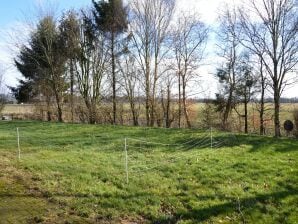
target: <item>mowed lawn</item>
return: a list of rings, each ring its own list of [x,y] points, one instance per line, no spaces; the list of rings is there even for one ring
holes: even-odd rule
[[[298,223],[298,141],[293,139],[276,139],[269,137],[235,135],[207,130],[188,130],[111,126],[16,121],[12,122],[0,122],[0,223],[151,223]],[[21,156],[18,160],[17,135],[16,131],[19,127]],[[127,153],[125,154],[125,138]]]

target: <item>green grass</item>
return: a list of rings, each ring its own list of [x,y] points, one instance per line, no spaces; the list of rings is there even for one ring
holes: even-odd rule
[[[0,217],[4,217],[4,223],[31,223],[35,222],[54,223],[127,223],[252,223],[297,223],[298,186],[298,141],[291,139],[276,139],[268,137],[238,135],[234,136],[219,132],[213,133],[215,141],[224,141],[221,147],[211,149],[209,145],[209,133],[202,130],[188,130],[89,125],[30,122],[0,122],[0,191]],[[129,183],[126,182],[124,142],[127,137]],[[21,161],[17,160],[16,126],[20,129]],[[160,145],[135,141],[132,138],[152,142],[157,142],[171,145]]]

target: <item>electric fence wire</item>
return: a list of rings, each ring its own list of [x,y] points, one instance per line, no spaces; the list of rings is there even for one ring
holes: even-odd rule
[[[190,154],[185,154],[185,151],[184,151],[179,154],[181,155],[175,155],[174,157],[168,158],[162,156],[160,161],[156,161],[151,163],[145,162],[136,162],[131,159],[131,157],[130,156],[129,163],[131,164],[130,167],[130,172],[136,173],[137,172],[142,172],[142,169],[145,169],[146,171],[158,168],[158,167],[162,167],[166,165],[173,165],[178,162],[185,161],[183,162],[188,162],[188,160],[197,160],[197,159],[199,155],[197,152],[194,152]],[[210,144],[209,143],[204,146],[210,146]],[[153,168],[152,166],[153,164]]]
[[[152,170],[159,168],[162,166],[166,165],[168,163],[174,163],[178,162],[182,160],[188,160],[196,158],[198,162],[198,155],[199,154],[195,153],[194,154],[188,155],[183,154],[183,156],[176,156],[172,158],[167,159],[163,158],[161,162],[160,161],[147,164],[149,163],[146,162],[134,163],[130,159],[130,163],[133,165],[130,168],[130,172],[134,173],[134,174]],[[212,147],[209,141],[210,140],[209,136],[207,135],[208,137],[203,138],[202,140],[193,144],[187,149],[200,148],[210,147],[215,148],[219,148],[226,144],[228,140],[218,140],[218,137],[213,139],[214,141],[212,145]],[[231,138],[235,139],[235,135],[228,135],[228,137],[233,137]],[[190,140],[192,141],[188,141],[188,143],[194,141]],[[172,144],[168,144],[166,145],[170,145]]]
[[[163,146],[167,147],[171,146],[175,147],[176,146],[181,146],[179,147],[183,148],[183,146],[196,141],[196,139],[192,139],[188,141],[178,144],[166,144],[157,142],[142,140],[143,139],[139,139],[128,137],[130,138],[125,138],[128,140],[134,141],[135,142],[139,142],[143,143],[147,145],[152,145]],[[198,143],[203,142],[207,139],[210,139],[208,135],[208,133],[204,134],[201,138],[201,140],[200,140],[193,145],[195,145],[200,144]]]
[[[227,139],[223,140],[218,137],[213,137],[213,144],[210,143],[210,137],[211,133],[209,129],[202,133],[199,139],[192,136],[190,140],[185,141],[181,143],[169,144],[165,144],[163,143],[134,138],[127,138],[128,141],[127,148],[129,155],[128,161],[130,165],[129,170],[130,173],[139,174],[156,169],[160,169],[165,166],[171,166],[178,162],[185,161],[186,163],[190,160],[198,159],[199,155],[197,151],[185,154],[185,152],[191,149],[197,149],[210,147],[212,144],[212,148],[219,148],[227,143]],[[106,149],[119,147],[119,156],[109,158],[109,161],[100,161],[100,164],[105,164],[117,167],[112,171],[107,173],[111,175],[119,175],[119,173],[124,172],[121,168],[123,156],[121,152],[123,149],[123,139],[112,137],[107,134],[89,134],[88,137],[92,145],[95,144],[101,144],[101,149]],[[150,162],[138,161],[141,157],[135,153],[135,149],[142,150],[142,156],[150,146],[158,146],[170,148],[171,147],[175,150],[179,150],[179,155],[167,157],[165,154],[161,156],[160,161]],[[31,135],[24,136],[22,132],[20,138],[23,144],[24,141],[26,145],[31,145],[37,142],[43,145],[44,148],[58,147],[61,145],[65,145],[65,142],[61,143],[59,138],[46,138],[32,139]],[[81,144],[81,148],[85,145],[80,140],[75,138],[69,141],[70,145],[77,143]],[[44,168],[54,171],[59,165],[55,168],[47,166],[47,163],[43,163]],[[26,153],[26,156],[32,157],[35,153],[32,151]],[[78,164],[68,164],[69,167],[75,168]],[[226,137],[235,139],[235,135],[229,135]],[[60,161],[62,167],[66,164]],[[57,160],[55,164],[60,163]],[[153,157],[152,159],[157,159]]]

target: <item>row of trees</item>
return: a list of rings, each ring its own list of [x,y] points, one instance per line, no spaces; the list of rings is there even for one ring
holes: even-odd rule
[[[146,124],[152,126],[164,119],[168,127],[173,119],[171,115],[172,105],[172,92],[176,78],[179,84],[178,105],[179,121],[183,115],[190,127],[187,109],[187,85],[195,75],[195,69],[202,56],[202,50],[207,38],[207,29],[201,21],[195,16],[182,15],[176,24],[172,23],[174,14],[175,0],[132,1],[129,8],[124,7],[121,1],[107,1],[94,2],[91,10],[69,11],[57,23],[52,15],[48,15],[41,19],[31,36],[29,44],[24,45],[15,61],[16,66],[26,79],[20,83],[21,85],[13,90],[17,96],[21,96],[23,91],[31,87],[30,92],[34,95],[38,93],[42,93],[49,107],[54,95],[57,108],[59,121],[63,120],[62,111],[63,97],[70,93],[71,105],[75,94],[79,93],[83,100],[88,111],[89,123],[95,123],[97,107],[104,97],[112,100],[112,122],[117,123],[117,97],[126,96],[129,103],[134,124],[138,124],[140,98],[144,99]],[[168,99],[163,100],[166,94]]]
[[[236,105],[240,102],[244,104],[245,131],[247,134],[248,128],[247,114],[248,114],[247,106],[255,93],[259,93],[259,97],[257,109],[259,110],[260,120],[260,134],[264,134],[264,114],[266,110],[265,100],[265,91],[272,91],[274,100],[274,115],[275,137],[281,136],[280,127],[280,99],[283,92],[287,87],[295,82],[297,77],[298,49],[298,21],[297,2],[289,0],[260,0],[262,1],[251,0],[248,6],[236,9],[226,10],[221,17],[221,25],[220,36],[222,41],[220,54],[224,62],[222,67],[218,70],[217,75],[221,83],[223,83],[223,91],[217,95],[218,110],[222,111],[223,115],[224,126],[232,109],[236,109]]]
[[[111,103],[110,122],[114,124],[119,120],[118,112],[121,98],[126,100],[134,125],[138,125],[140,118],[144,117],[148,126],[161,125],[169,128],[175,120],[180,128],[184,125],[191,127],[189,103],[190,92],[199,76],[199,67],[203,58],[209,30],[196,15],[184,14],[175,12],[175,0],[132,0],[128,6],[123,6],[122,0],[111,0],[107,1],[93,1],[90,10],[68,11],[58,20],[52,15],[45,15],[38,23],[31,35],[28,43],[24,44],[15,60],[16,66],[25,78],[17,87],[11,89],[18,100],[28,100],[41,95],[49,109],[54,99],[56,105],[58,120],[63,122],[63,107],[71,107],[72,120],[75,112],[74,100],[78,98],[84,102],[89,123],[98,122],[97,115],[101,105],[107,102]],[[239,103],[244,104],[245,131],[248,132],[248,104],[255,94],[260,93],[259,107],[261,124],[260,131],[262,135],[265,106],[264,97],[269,85],[273,91],[275,107],[275,135],[280,137],[280,123],[279,119],[280,99],[283,90],[289,83],[289,75],[293,74],[297,64],[297,23],[297,7],[293,0],[264,0],[256,2],[251,0],[250,11],[244,8],[227,10],[220,16],[221,26],[217,33],[219,38],[219,56],[223,59],[216,72],[222,88],[215,101],[217,109],[222,115],[222,126],[226,129],[230,114],[234,110],[241,114],[236,108]],[[48,119],[52,118],[48,108]],[[248,11],[254,14],[249,16]]]

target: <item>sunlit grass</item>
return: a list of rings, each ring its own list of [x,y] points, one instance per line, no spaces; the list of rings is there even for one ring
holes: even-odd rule
[[[117,223],[122,220],[134,220],[138,222],[159,223],[183,223],[214,222],[237,223],[241,222],[254,223],[297,223],[298,185],[297,159],[298,155],[298,141],[290,139],[277,140],[267,137],[254,137],[242,135],[233,136],[229,134],[217,132],[212,133],[215,140],[225,142],[219,148],[211,148],[209,140],[211,134],[205,130],[187,130],[132,127],[66,124],[31,122],[0,122],[0,158],[4,155],[10,158],[8,165],[18,169],[24,174],[32,176],[32,181],[27,184],[32,185],[50,201],[62,205],[67,212],[66,217],[75,215],[91,222],[98,220],[111,221]],[[20,129],[21,161],[17,161],[16,126]],[[126,182],[124,139],[127,139],[129,183]],[[166,145],[153,144],[161,143]]]

